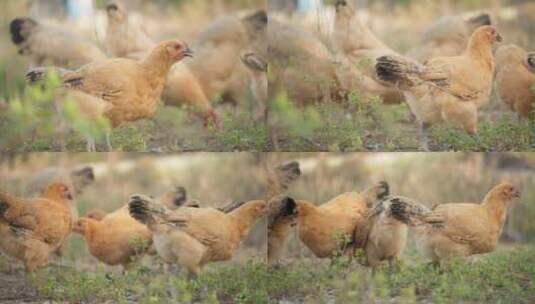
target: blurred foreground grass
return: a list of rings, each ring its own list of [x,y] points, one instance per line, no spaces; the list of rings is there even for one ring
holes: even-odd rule
[[[259,261],[250,261],[242,266],[225,264],[209,266],[196,281],[190,281],[185,276],[171,274],[160,269],[141,265],[125,274],[111,273],[102,267],[95,271],[83,271],[53,266],[29,277],[28,281],[36,290],[41,300],[49,299],[56,302],[111,303],[290,303],[532,303],[535,296],[535,246],[503,248],[490,254],[467,260],[455,260],[443,265],[439,268],[425,263],[412,256],[406,261],[392,267],[385,266],[374,271],[359,264],[342,259],[331,261],[304,260],[271,269]],[[0,259],[2,268],[1,277],[7,277],[5,259]]]
[[[266,126],[255,121],[251,111],[234,109],[227,106],[219,107],[220,122],[217,127],[205,128],[200,120],[188,109],[161,105],[155,117],[124,125],[111,131],[111,142],[115,151],[158,151],[162,152],[185,151],[232,151],[236,150],[259,151],[267,151],[268,139]],[[42,85],[26,86],[21,92],[8,99],[4,109],[0,109],[0,150],[6,152],[59,151],[63,148],[68,151],[81,152],[86,150],[85,136],[90,135],[100,143],[100,150],[104,149],[103,143],[105,134],[109,127],[106,119],[90,120],[84,117],[73,100],[66,100],[59,112],[55,101],[58,97],[55,92],[59,84],[58,76],[52,72]],[[59,138],[63,138],[63,145],[59,143]]]
[[[328,102],[317,105],[298,107],[283,94],[277,97],[273,102],[272,116],[274,121],[271,126],[275,135],[272,139],[275,151],[327,151],[331,152],[348,151],[415,151],[419,149],[419,132],[416,121],[406,104],[386,105],[378,98],[363,99],[357,91],[352,93],[347,104]],[[498,114],[483,111],[479,121],[479,137],[475,139],[457,126],[442,124],[434,125],[430,135],[430,149],[438,151],[479,151],[484,152],[529,151],[535,150],[535,122],[518,119],[514,113],[503,111]]]
[[[374,271],[341,260],[319,268],[315,262],[306,261],[293,264],[274,272],[272,281],[277,282],[277,287],[269,292],[275,301],[283,299],[292,302],[304,299],[306,303],[325,303],[334,301],[338,303],[481,303],[532,303],[535,296],[535,247],[517,247],[506,249],[465,261],[461,260],[452,261],[438,268],[421,261],[412,259],[394,266],[385,266]]]

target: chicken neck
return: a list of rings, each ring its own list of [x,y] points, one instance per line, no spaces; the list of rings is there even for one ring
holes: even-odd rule
[[[474,36],[469,42],[465,54],[467,55],[475,61],[480,63],[491,71],[494,69],[493,59],[492,46],[490,42],[486,40],[486,37]]]
[[[482,204],[486,208],[490,215],[493,222],[497,224],[501,230],[505,222],[507,210],[506,206],[507,202],[505,202],[503,198],[498,196],[499,195],[490,191],[485,198]]]
[[[155,80],[165,79],[170,69],[174,62],[165,56],[163,56],[158,52],[153,51],[141,62],[142,66],[146,69],[148,73],[147,78]]]
[[[250,204],[246,204],[236,209],[229,214],[234,220],[238,228],[240,240],[246,235],[247,235],[259,216],[255,210],[255,206]]]

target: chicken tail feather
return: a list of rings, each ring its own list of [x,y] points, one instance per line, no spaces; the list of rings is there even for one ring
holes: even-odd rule
[[[55,73],[62,79],[66,74],[71,72],[70,70],[54,67],[38,67],[32,69],[27,72],[26,77],[27,81],[31,84],[34,84],[42,81],[46,79],[50,73]]]
[[[299,163],[297,161],[293,161],[286,164],[281,165],[276,168],[277,172],[278,180],[282,188],[282,191],[286,191],[291,183],[298,179],[301,175],[301,171]]]
[[[16,45],[19,45],[23,43],[28,39],[29,35],[29,30],[33,27],[37,26],[37,22],[30,18],[17,18],[12,20],[10,24],[10,28],[11,38],[12,42]]]
[[[488,13],[481,13],[467,20],[468,25],[469,24],[475,29],[481,26],[487,26],[492,25],[492,18],[490,14]]]
[[[242,201],[234,201],[222,207],[218,208],[217,209],[225,213],[229,213],[240,207],[246,203]]]
[[[383,81],[395,84],[401,84],[406,85],[410,87],[415,85],[415,79],[421,72],[421,68],[417,64],[410,61],[402,57],[386,56],[381,57],[377,58],[376,68],[376,72],[379,79]]]
[[[181,207],[184,206],[187,202],[187,192],[185,188],[181,186],[178,186],[174,189],[164,194],[161,199],[167,199],[171,201],[171,204],[177,207]]]
[[[432,212],[430,209],[418,203],[406,198],[397,196],[389,199],[390,203],[390,214],[396,219],[408,225],[412,226],[416,226],[424,224],[429,223],[428,217]]]
[[[130,199],[128,206],[130,215],[135,219],[144,224],[152,224],[157,222],[159,216],[166,213],[164,206],[159,206],[153,203],[152,199],[142,195],[133,195]]]

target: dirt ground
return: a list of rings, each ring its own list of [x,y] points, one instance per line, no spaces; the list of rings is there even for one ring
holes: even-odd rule
[[[49,300],[39,295],[37,289],[27,282],[27,278],[24,273],[24,269],[18,265],[15,266],[15,262],[11,260],[13,269],[0,269],[0,303],[6,304],[25,303],[35,304],[40,303],[45,303]]]

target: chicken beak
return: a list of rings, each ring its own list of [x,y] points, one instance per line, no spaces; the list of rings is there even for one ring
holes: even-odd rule
[[[521,192],[519,190],[515,190],[513,193],[513,198],[519,199],[521,196]]]
[[[496,41],[498,42],[502,42],[503,40],[502,36],[498,33],[496,35]]]
[[[192,59],[193,55],[193,51],[188,47],[184,50],[183,55],[185,57],[191,57]]]

